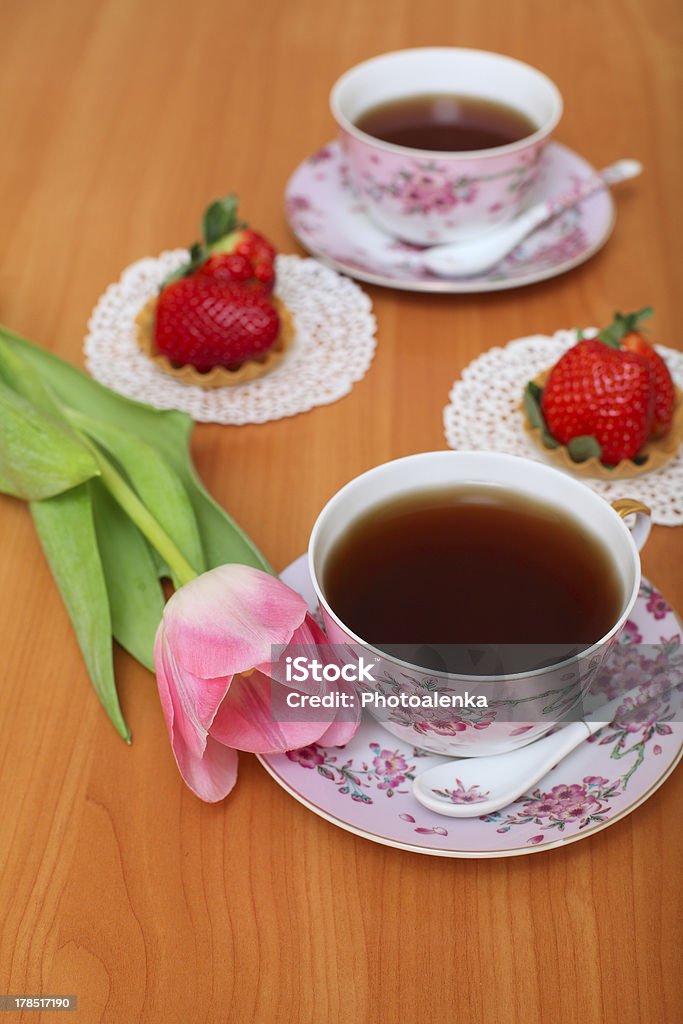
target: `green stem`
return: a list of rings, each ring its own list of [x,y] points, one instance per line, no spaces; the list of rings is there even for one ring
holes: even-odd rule
[[[198,574],[185,558],[176,545],[133,490],[100,449],[86,434],[79,424],[80,415],[73,410],[62,407],[63,412],[85,445],[89,448],[98,465],[101,481],[118,504],[164,560],[180,583],[184,584],[196,578]]]
[[[100,470],[102,483],[133,522],[166,562],[182,585],[196,578],[198,574],[187,561],[170,538],[131,488],[100,451],[95,452]]]

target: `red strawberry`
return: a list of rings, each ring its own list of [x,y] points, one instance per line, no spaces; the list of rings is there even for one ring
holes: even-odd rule
[[[609,343],[617,342],[621,348],[638,354],[648,360],[652,367],[653,372],[655,399],[653,424],[650,437],[657,438],[666,434],[671,426],[676,399],[675,387],[669,371],[664,361],[649,342],[645,339],[639,329],[639,321],[652,315],[651,306],[637,312],[628,314],[616,313],[613,323],[598,335]]]
[[[202,224],[202,240],[191,247],[189,261],[167,278],[165,284],[169,284],[178,279],[194,274],[228,283],[242,283],[265,295],[269,295],[273,290],[275,283],[275,264],[276,250],[265,237],[237,221],[237,199],[233,194],[212,203],[205,212]]]
[[[217,252],[211,256],[194,272],[198,275],[218,281],[231,282],[238,282],[259,292],[267,295],[272,292],[275,281],[275,270],[272,262],[253,262],[249,257],[235,250],[231,252]]]
[[[173,282],[164,288],[158,297],[154,333],[154,339],[157,349],[175,363],[192,365],[200,371],[207,371],[215,366],[231,367],[263,354],[271,348],[278,336],[280,325],[279,315],[273,306],[265,297],[238,285],[216,282],[193,275]]]
[[[200,270],[206,274],[209,263],[220,273],[222,268],[226,266],[229,259],[242,261],[239,266],[244,266],[244,260],[250,271],[249,278],[239,278],[248,281],[251,277],[255,286],[260,286],[265,293],[271,293],[275,282],[274,262],[276,254],[274,247],[260,234],[246,227],[231,232],[209,246],[209,251],[212,255]]]
[[[246,284],[253,276],[253,268],[251,263],[246,257],[236,253],[225,253],[211,256],[195,271],[195,275],[225,283],[241,283]]]
[[[562,444],[566,445],[575,438],[588,436],[596,440],[601,450],[601,462],[614,466],[623,459],[633,459],[650,435],[654,411],[653,371],[650,362],[637,353],[613,348],[599,339],[581,340],[565,353],[552,369],[542,395],[541,408],[549,433]]]

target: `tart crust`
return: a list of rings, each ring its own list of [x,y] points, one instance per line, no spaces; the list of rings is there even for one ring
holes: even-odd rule
[[[143,352],[164,372],[189,385],[210,389],[236,385],[252,381],[271,371],[282,359],[293,342],[295,335],[295,329],[293,317],[289,309],[276,297],[270,298],[280,317],[280,332],[273,346],[262,356],[245,361],[234,368],[218,366],[202,373],[190,364],[177,365],[157,350],[154,342],[153,329],[157,297],[152,297],[141,309],[136,318],[136,332],[138,343]]]

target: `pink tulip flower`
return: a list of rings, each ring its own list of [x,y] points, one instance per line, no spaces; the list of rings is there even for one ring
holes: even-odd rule
[[[341,746],[354,736],[359,721],[335,720],[337,711],[318,712],[328,716],[328,721],[282,721],[277,709],[284,707],[289,685],[271,677],[271,647],[275,645],[303,645],[321,647],[320,660],[325,661],[326,636],[308,612],[305,600],[276,577],[245,565],[228,564],[207,572],[179,588],[166,604],[155,642],[155,660],[159,692],[175,759],[185,782],[199,798],[211,802],[221,800],[232,790],[237,778],[238,750],[266,753],[290,751],[316,742]],[[343,684],[320,683],[320,694],[341,689]]]

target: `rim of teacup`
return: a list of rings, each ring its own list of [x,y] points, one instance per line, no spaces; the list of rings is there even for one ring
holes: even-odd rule
[[[476,676],[445,672],[430,673],[435,677],[460,683],[476,682],[477,686],[527,680],[561,670],[593,656],[613,639],[625,625],[638,597],[642,573],[639,552],[631,532],[620,515],[604,499],[580,482],[552,467],[520,456],[497,452],[475,451],[452,451],[446,450],[418,453],[382,463],[351,479],[332,496],[318,514],[310,535],[308,549],[308,567],[317,599],[327,613],[350,639],[372,654],[401,668],[424,674],[430,672],[425,667],[394,657],[360,637],[343,622],[327,601],[315,564],[316,548],[325,520],[334,509],[340,503],[367,478],[388,467],[417,460],[459,456],[476,457],[484,462],[515,462],[533,466],[534,471],[555,479],[559,477],[586,500],[606,506],[614,516],[614,524],[624,537],[631,556],[634,577],[630,595],[625,598],[624,607],[617,621],[607,633],[581,652],[555,664],[530,671],[492,676]]]
[[[332,113],[338,125],[346,132],[358,140],[390,153],[424,159],[428,158],[449,161],[471,160],[502,156],[526,149],[545,139],[556,127],[563,113],[563,100],[558,87],[546,74],[533,66],[510,56],[492,51],[460,47],[414,47],[380,54],[354,65],[338,78],[330,90],[329,102]],[[383,141],[359,129],[342,110],[340,96],[350,80],[360,72],[372,66],[391,61],[409,54],[420,54],[424,56],[436,54],[460,55],[465,54],[491,59],[501,64],[514,65],[533,74],[548,91],[552,98],[553,106],[551,114],[537,130],[517,141],[486,149],[457,151],[446,151],[417,149]]]

